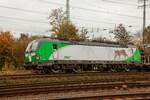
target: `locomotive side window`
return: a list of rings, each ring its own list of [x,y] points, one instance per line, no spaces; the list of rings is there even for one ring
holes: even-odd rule
[[[33,42],[32,40],[32,42],[28,44],[26,51],[26,52],[30,53],[28,52],[32,52],[36,51],[36,50],[38,46],[38,42],[34,40]]]
[[[53,49],[58,49],[57,44],[53,44]]]

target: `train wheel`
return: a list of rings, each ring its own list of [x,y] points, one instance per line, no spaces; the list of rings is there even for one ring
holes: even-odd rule
[[[117,66],[115,65],[111,65],[110,68],[110,72],[117,72]]]
[[[110,72],[116,72],[116,69],[112,68],[111,67]]]
[[[103,65],[98,65],[98,71],[100,72],[104,72],[104,70]]]
[[[58,65],[54,65],[53,67],[52,65],[51,71],[54,73],[60,73],[61,71],[61,67]]]
[[[125,72],[129,72],[131,70],[127,67],[124,68]]]
[[[43,73],[45,74],[49,74],[50,72],[49,68],[45,67],[43,69]]]
[[[97,66],[96,64],[92,66],[92,71],[98,71],[99,67],[98,69],[98,64]]]
[[[73,68],[73,72],[78,73],[82,71],[82,70],[81,66],[78,65]]]
[[[129,72],[130,70],[131,69],[127,66],[129,65],[124,65],[124,70],[125,72]]]
[[[122,65],[118,64],[120,65],[117,65],[117,72],[122,72]]]

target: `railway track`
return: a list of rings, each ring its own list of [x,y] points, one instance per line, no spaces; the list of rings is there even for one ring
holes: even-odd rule
[[[74,100],[150,100],[150,93],[136,93],[134,94],[121,94],[123,95],[119,94],[121,95],[116,95],[102,96],[98,96],[84,97],[70,98],[66,98],[62,100],[71,100],[69,99]]]
[[[150,88],[150,81],[140,81],[120,82],[102,82],[96,81],[98,82],[89,81],[85,81],[83,82],[61,82],[63,83],[58,82],[54,82],[50,84],[46,83],[32,84],[24,85],[10,86],[6,86],[0,87],[0,97],[10,96],[23,95],[31,95],[47,93],[55,93],[64,92],[62,93],[69,92],[85,91],[94,90],[101,90],[105,91],[117,89],[115,88],[118,87],[117,90],[122,89],[129,90],[127,89],[136,88]],[[105,94],[103,95],[98,96],[100,97],[112,96],[131,95],[138,95],[143,93],[148,94],[150,95],[150,91],[148,92],[127,93],[126,92],[121,94],[111,94],[107,95]]]
[[[28,74],[14,75],[0,75],[0,80],[7,79],[22,79],[37,78],[42,78],[57,77],[65,77],[80,76],[139,76],[143,75],[146,76],[150,76],[150,72],[112,72],[114,73],[110,72],[105,73],[95,72],[88,72],[84,73],[72,74],[51,74],[47,75],[43,74]]]
[[[89,72],[91,73],[70,74],[63,74],[39,75],[34,74],[16,75],[12,75],[0,76],[0,80],[8,81],[13,80],[17,80],[21,81],[26,80],[24,81],[36,79],[35,80],[36,82],[38,77],[44,80],[48,78],[51,79],[56,78],[56,81],[51,81],[51,80],[44,82],[43,81],[32,83],[24,84],[16,83],[18,84],[0,85],[0,97],[7,97],[20,95],[19,96],[25,95],[29,95],[53,93],[57,96],[57,93],[63,93],[74,92],[74,94],[78,93],[80,94],[83,90],[86,95],[85,91],[91,91],[92,89],[92,93],[96,94],[94,91],[100,90],[101,90],[98,95],[88,95],[79,97],[78,96],[71,97],[73,96],[67,97],[68,98],[63,97],[60,99],[67,100],[87,100],[92,99],[97,100],[96,98],[115,97],[129,97],[133,96],[134,97],[138,95],[145,96],[150,94],[150,74],[149,72],[138,72],[112,73],[93,73]],[[143,92],[144,91],[131,92],[133,88],[133,90],[135,89],[139,90],[141,89],[145,90],[149,90],[149,91]],[[73,78],[80,77],[81,77],[80,81],[79,79],[75,79]],[[117,93],[113,94],[117,91],[121,91]],[[108,91],[112,91],[109,94]],[[85,77],[85,79],[81,79],[84,77]],[[101,77],[99,78],[94,78],[96,77]],[[90,77],[91,78],[86,78],[86,77]],[[69,79],[73,79],[73,80],[69,80]],[[63,80],[60,79],[63,78]],[[124,90],[122,91],[119,90]],[[125,91],[127,92],[122,92]]]
[[[127,72],[121,73],[123,72],[117,73],[93,73],[89,72],[91,73],[87,73],[71,74],[53,74],[49,75],[37,74],[32,74],[16,75],[6,75],[0,76],[0,86],[5,86],[10,85],[8,86],[15,85],[19,85],[30,84],[47,83],[52,84],[50,83],[57,82],[67,82],[74,81],[78,82],[85,81],[89,81],[98,82],[96,81],[103,82],[116,82],[125,81],[123,82],[130,81],[137,81],[150,80],[150,73],[148,72]]]

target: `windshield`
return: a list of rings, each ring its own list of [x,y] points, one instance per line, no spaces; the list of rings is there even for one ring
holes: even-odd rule
[[[28,44],[26,51],[27,52],[31,52],[36,51],[38,44],[39,43],[35,40],[33,41],[32,42]]]

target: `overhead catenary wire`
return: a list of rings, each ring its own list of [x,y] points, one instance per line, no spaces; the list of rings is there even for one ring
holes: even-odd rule
[[[70,17],[73,19],[84,21],[88,21],[93,22],[100,23],[113,24],[113,25],[117,23],[106,22],[104,21],[99,21],[95,20],[87,19],[76,17]]]
[[[119,2],[115,0],[116,1],[112,0],[103,0],[101,1],[106,2],[116,4],[126,5],[133,6],[137,6],[137,4],[131,3],[127,3]]]
[[[0,16],[0,18],[5,18],[11,20],[15,20],[28,22],[37,23],[48,24],[48,22],[40,21],[30,20],[19,18],[10,17],[4,16]],[[108,24],[117,25],[114,23],[109,23],[101,21],[97,22],[97,21],[94,22],[100,23],[104,23]],[[81,21],[87,21],[86,19],[74,18],[73,19],[83,20]],[[89,21],[93,21],[95,20],[87,20]],[[134,27],[138,27],[136,26],[131,26]],[[127,26],[126,24],[125,26]]]
[[[91,7],[92,8],[87,8],[76,6],[72,6],[72,8],[74,8],[86,11],[100,13],[104,13],[108,14],[115,13],[112,15],[117,15],[127,17],[136,18],[140,18],[140,17],[133,15],[133,16],[131,15],[127,16],[129,15],[123,14],[123,15],[120,13],[114,12],[104,11],[100,9],[98,10]],[[35,14],[44,15],[48,15],[49,13],[50,12],[45,12],[32,10],[24,9],[23,8],[11,7],[3,5],[0,5],[0,8],[4,8],[8,9],[15,10],[19,11],[24,12]],[[14,17],[10,16],[12,17],[8,16],[0,16],[0,18],[4,18],[10,20],[14,20],[27,22],[28,24],[28,22],[31,23],[36,23],[49,24],[49,23],[48,21],[32,20],[32,19],[18,18]],[[79,17],[71,17],[72,19],[86,21],[97,23],[101,23],[99,24],[103,23],[107,24],[116,25],[116,23],[110,22],[108,20],[106,21],[102,21],[94,19],[87,19]],[[65,4],[57,3],[53,2],[53,4],[51,1],[51,4],[61,5],[65,6]],[[40,0],[42,1],[44,0]],[[49,2],[48,4],[50,4]]]
[[[88,6],[91,6],[94,7],[94,8],[97,7],[98,9],[106,9],[106,8],[104,8],[105,6],[104,5],[97,5],[97,3],[94,3],[94,2],[88,2],[87,0],[83,0],[84,1],[84,4],[88,5]],[[115,5],[111,5],[112,7],[111,8],[113,11],[119,11],[115,9],[112,9],[113,7],[117,5],[117,8],[118,6],[122,8],[125,8],[126,9],[125,6],[129,5],[125,3],[120,3],[120,2],[119,3],[116,2],[117,3],[113,2],[113,4],[115,4]],[[135,12],[135,9],[132,9],[134,13]],[[108,1],[108,3],[112,3],[112,2],[110,2]],[[118,5],[122,4],[121,6]],[[123,7],[122,5],[124,5]],[[106,1],[103,1],[106,2]],[[133,5],[132,6],[133,6]],[[137,6],[137,5],[136,5]],[[103,6],[104,6],[104,7]]]
[[[49,13],[44,12],[29,10],[28,10],[20,8],[11,7],[0,5],[1,8],[5,8],[15,10],[26,12],[34,13],[37,14],[41,14],[46,15]],[[18,18],[10,17],[12,18],[5,16],[0,16],[0,18],[6,18],[10,20],[17,20],[30,22],[37,23],[43,23],[48,24],[48,22],[44,21],[46,22],[42,21],[38,21],[27,19],[22,18]],[[98,23],[102,23],[111,24],[113,25],[117,23],[113,23],[104,21],[100,21],[91,19],[87,19],[78,17],[78,19],[76,16],[75,18],[71,18],[73,19],[87,21]],[[88,8],[74,6],[72,6],[79,9],[94,12],[92,11],[99,13],[100,10],[99,10]],[[127,17],[139,18],[143,18],[142,17],[134,16],[128,16],[128,14]],[[62,5],[66,5],[65,4],[57,3],[53,2],[52,4]],[[111,13],[107,11],[105,11],[107,12],[103,11],[106,13]],[[125,16],[127,15],[121,15],[121,16]],[[119,14],[120,16],[120,12]]]
[[[75,8],[82,9],[82,10],[91,11],[104,13],[118,15],[119,16],[123,16],[137,18],[143,18],[141,17],[140,17],[132,15],[123,14],[114,12],[106,11],[99,10],[86,8],[74,6],[71,7]],[[10,7],[2,5],[0,5],[0,8],[4,8],[18,10],[32,13],[43,14],[47,14],[45,15],[49,14],[47,12],[43,12],[30,10],[13,7]],[[51,4],[64,5],[64,4],[53,2],[42,0],[43,1],[38,0],[38,1],[47,3]]]
[[[38,23],[48,24],[48,22],[44,21],[39,21],[27,19],[20,18],[12,17],[4,16],[0,16],[0,18],[6,18],[4,19],[14,20],[25,21],[29,22]],[[81,20],[94,22],[99,23],[113,24],[114,24],[116,23],[112,23],[100,21],[91,20],[87,19],[89,20],[84,19],[77,17],[79,18],[73,17],[70,18],[74,19]]]
[[[133,4],[136,2],[132,0],[132,1],[127,0],[123,0],[123,1],[127,1],[128,3]],[[121,1],[122,3],[122,0],[111,0],[114,1],[119,1],[120,2]]]
[[[11,7],[0,5],[0,7],[10,9],[22,11],[33,13],[42,14],[46,14],[46,12],[42,12],[30,10],[23,9],[12,7]],[[6,18],[16,20],[25,21],[37,23],[46,23],[48,22],[37,21],[26,19],[21,18],[17,18],[5,16],[0,16],[2,18]],[[93,22],[100,23],[115,24],[116,23],[113,23],[101,21],[92,20],[88,19],[89,20],[84,19],[77,17],[79,18],[73,18],[71,19],[76,19],[81,20],[88,21],[92,22],[91,21]]]
[[[48,20],[47,22],[45,21],[39,21],[27,19],[20,18],[12,17],[4,16],[0,16],[0,18],[3,18],[11,20],[15,20],[27,22],[34,23],[40,23],[45,24],[49,24]],[[71,17],[71,18],[76,20],[87,21],[91,22],[100,23],[100,24],[103,23],[107,24],[116,25],[116,23],[107,22],[103,21],[99,21],[87,19],[76,17]],[[133,27],[139,27],[134,25],[133,25]]]
[[[49,15],[47,14],[49,13],[36,11],[23,9],[20,8],[10,7],[2,5],[0,5],[0,8],[5,8],[9,9],[22,11],[25,12],[34,13],[39,14],[42,15],[40,14]]]
[[[12,7],[4,6],[5,5],[0,5],[0,8],[5,8],[15,10],[19,10],[20,11],[32,13],[41,14],[47,15],[49,13],[44,12],[36,11],[24,9]],[[84,10],[89,10],[85,8]],[[55,3],[58,4],[60,3]],[[81,9],[82,9],[82,8],[81,7]],[[132,17],[133,17],[133,16],[132,15]]]
[[[1,8],[4,8],[16,10],[28,12],[32,13],[41,14],[47,15],[49,13],[43,12],[42,12],[30,10],[23,9],[19,8],[11,7],[0,5]],[[91,9],[79,7],[76,7],[76,8],[84,10],[91,11],[99,12],[99,10]],[[114,13],[120,16],[124,16],[136,18],[143,18],[141,17],[128,15],[123,14],[125,15],[123,15],[119,13]],[[104,11],[102,11],[100,12],[107,13]],[[111,13],[112,15],[112,12],[106,12],[108,13]],[[58,4],[60,3],[55,3]],[[48,2],[49,2],[49,1],[48,0]]]
[[[20,18],[12,17],[4,16],[0,16],[0,18],[3,18],[11,20],[17,20],[22,21],[35,23],[39,23],[48,24],[48,22],[40,21],[33,20]]]
[[[4,8],[14,10],[18,10],[19,11],[31,13],[40,14],[49,14],[47,12],[43,12],[30,10],[20,8],[12,7],[1,5],[0,4],[0,8]]]
[[[103,13],[116,15],[121,16],[127,17],[138,18],[143,18],[141,17],[136,16],[132,15],[129,15],[120,13],[107,11],[101,10],[91,9],[77,6],[71,5],[70,8],[74,8],[88,11],[92,12]],[[65,4],[58,3],[44,0],[43,0],[39,2],[42,2],[48,4],[52,4],[61,5],[65,6]],[[38,1],[39,1],[39,0],[38,0]]]
[[[110,22],[100,21],[95,20],[87,19],[76,17],[71,17],[71,18],[76,20],[87,21],[88,22],[89,21],[90,22],[101,23],[99,24],[103,23],[107,24],[116,25],[117,23]],[[140,27],[137,25],[132,25],[132,27]],[[128,26],[129,26],[129,25],[128,24]]]
[[[92,12],[90,11],[95,12],[99,12],[103,13],[116,15],[124,17],[128,17],[137,18],[142,18],[142,17],[131,15],[123,14],[115,12],[106,11],[102,11],[101,9],[101,11],[99,10],[86,8],[78,7],[75,8],[88,11]]]

